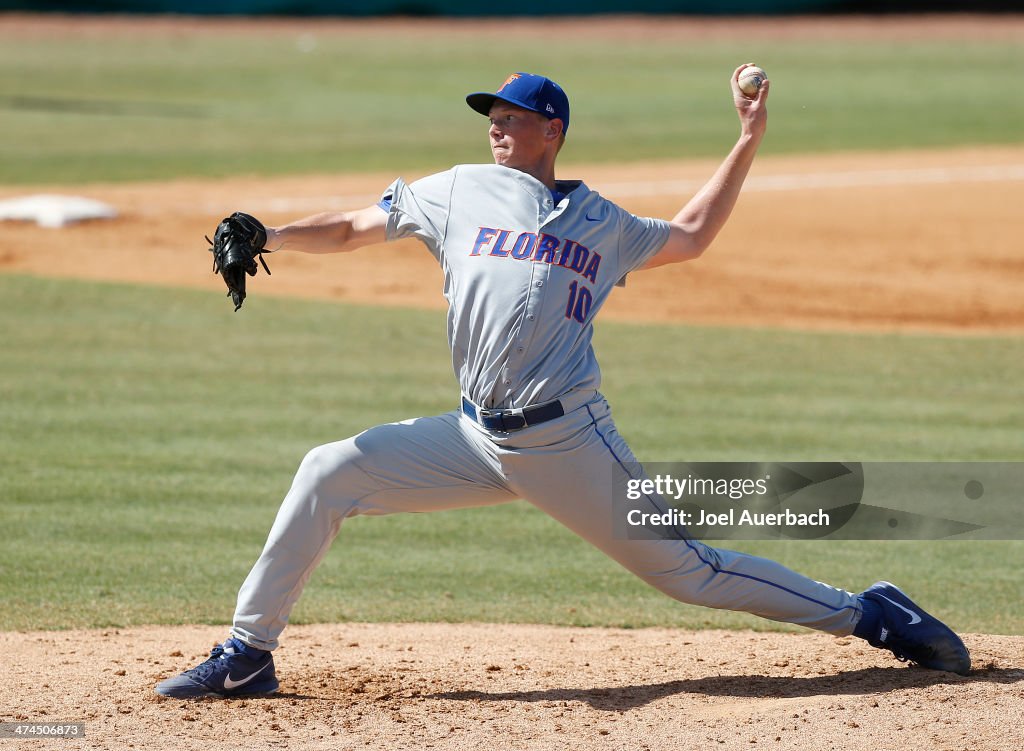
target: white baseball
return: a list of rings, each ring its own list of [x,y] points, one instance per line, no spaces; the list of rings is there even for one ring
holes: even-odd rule
[[[738,84],[740,89],[743,94],[749,97],[755,97],[762,83],[767,77],[764,70],[756,66],[748,66],[741,71],[738,77]]]

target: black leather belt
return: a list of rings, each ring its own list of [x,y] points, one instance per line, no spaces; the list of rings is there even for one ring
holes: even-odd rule
[[[513,432],[560,417],[565,414],[561,402],[557,400],[536,406],[519,409],[491,410],[476,407],[467,398],[462,397],[462,412],[473,420],[489,430],[508,432]]]

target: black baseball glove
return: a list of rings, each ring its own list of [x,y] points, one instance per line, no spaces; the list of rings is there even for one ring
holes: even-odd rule
[[[219,223],[213,241],[206,237],[207,242],[211,245],[209,249],[213,256],[213,271],[220,274],[224,280],[237,312],[246,297],[245,284],[245,275],[255,276],[258,268],[255,260],[257,256],[269,276],[271,273],[262,255],[267,239],[265,227],[256,218],[244,213],[236,212]]]

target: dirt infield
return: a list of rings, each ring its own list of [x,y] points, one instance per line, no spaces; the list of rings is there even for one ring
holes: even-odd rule
[[[1019,751],[1024,741],[1021,719],[1024,688],[1024,638],[967,635],[977,668],[968,678],[906,666],[854,639],[822,635],[705,631],[591,629],[474,624],[350,624],[291,627],[276,657],[282,692],[273,698],[187,701],[168,700],[153,693],[155,682],[197,662],[224,633],[224,627],[144,628],[117,631],[0,634],[6,686],[2,716],[9,721],[85,722],[87,738],[80,741],[25,741],[12,748],[189,749],[289,748],[346,750],[377,749],[610,749],[636,751],[652,749],[902,749],[906,746],[943,751]]]
[[[755,166],[733,218],[708,253],[696,262],[632,275],[626,290],[617,290],[600,315],[607,319],[807,328],[981,332],[1024,332],[1024,258],[1020,250],[1018,206],[1024,205],[1024,146],[895,153],[762,158]],[[241,208],[274,224],[322,210],[360,208],[373,202],[394,175],[215,180],[38,189],[0,187],[0,200],[35,193],[73,194],[108,201],[122,214],[117,220],[89,222],[57,230],[5,222],[0,271],[196,286],[221,294],[222,282],[211,274],[204,234],[211,234],[219,217]],[[442,309],[441,274],[431,256],[411,241],[336,257],[283,253],[271,257],[272,279],[262,274],[250,282],[250,307],[264,295],[304,296],[379,304]],[[671,217],[715,170],[712,161],[564,168],[562,177],[581,176],[595,189],[639,214]]]

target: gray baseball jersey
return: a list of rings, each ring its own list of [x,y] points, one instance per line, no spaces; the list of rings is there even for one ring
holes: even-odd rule
[[[448,334],[454,369],[464,394],[477,405],[489,408],[515,408],[546,402],[580,390],[596,391],[600,385],[600,370],[591,345],[593,320],[615,284],[657,252],[668,238],[669,224],[662,220],[636,217],[578,182],[558,184],[565,197],[556,205],[547,186],[521,171],[495,165],[463,165],[409,184],[398,179],[384,195],[390,206],[387,230],[388,240],[412,236],[420,238],[445,270],[444,294],[449,303]]]
[[[634,216],[578,183],[561,183],[557,204],[546,186],[527,174],[496,165],[461,166],[408,184],[399,179],[384,193],[388,240],[413,236],[421,239],[445,270],[444,293],[449,302],[448,329],[454,369],[465,398],[485,409],[525,408],[557,400],[562,416],[510,432],[488,428],[462,410],[375,427],[348,439],[318,447],[306,455],[282,504],[263,551],[239,592],[232,634],[254,648],[273,649],[310,575],[327,551],[345,519],[354,515],[437,510],[502,503],[522,498],[556,519],[651,585],[680,601],[747,612],[843,635],[851,633],[863,613],[854,594],[804,577],[772,561],[708,546],[684,536],[672,539],[627,539],[617,534],[614,504],[638,470],[634,456],[616,428],[606,401],[599,393],[600,372],[591,347],[592,321],[612,288],[662,248],[670,231],[667,222]],[[654,494],[641,500],[647,512],[662,513],[668,505]]]

